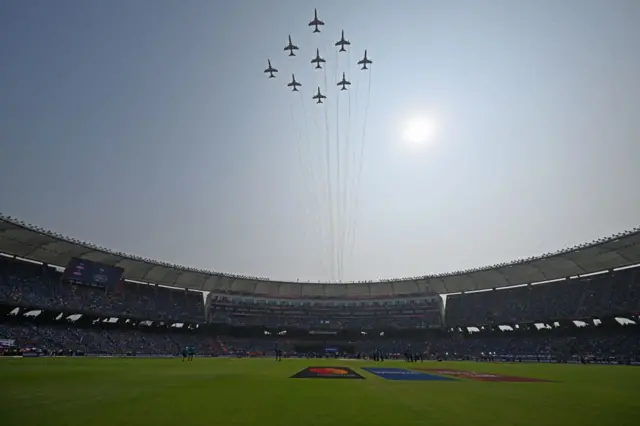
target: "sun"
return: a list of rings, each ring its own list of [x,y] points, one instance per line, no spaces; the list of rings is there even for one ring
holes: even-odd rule
[[[435,134],[436,127],[433,120],[423,116],[419,117],[415,117],[408,120],[405,124],[403,130],[403,139],[410,145],[416,147],[424,146],[433,141]]]

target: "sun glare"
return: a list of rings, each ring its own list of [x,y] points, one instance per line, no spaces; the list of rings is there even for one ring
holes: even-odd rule
[[[405,141],[412,146],[424,146],[433,140],[435,132],[435,127],[434,122],[425,117],[416,117],[406,122],[404,127],[403,136]]]

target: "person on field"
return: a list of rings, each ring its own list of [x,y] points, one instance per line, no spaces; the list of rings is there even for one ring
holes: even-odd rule
[[[274,356],[276,361],[281,361],[282,359],[282,353],[280,349],[279,348],[278,343],[275,343],[274,348]]]
[[[185,346],[182,351],[182,360],[183,362],[188,359],[189,350],[188,347]]]

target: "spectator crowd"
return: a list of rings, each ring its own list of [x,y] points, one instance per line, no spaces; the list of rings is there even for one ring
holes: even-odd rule
[[[516,323],[562,319],[572,319],[640,313],[640,267],[613,272],[557,282],[481,292],[448,296],[445,319],[448,326],[459,326],[495,323]]]
[[[203,334],[145,332],[137,330],[99,329],[85,329],[66,326],[10,325],[0,325],[0,336],[5,339],[13,339],[19,347],[40,349],[52,354],[71,351],[75,353],[103,355],[179,355],[181,348],[188,346],[195,347],[199,355],[212,356],[271,356],[276,346],[288,356],[309,356],[296,348],[302,346],[349,347],[341,356],[352,357],[359,353],[365,355],[377,352],[388,358],[401,358],[408,350],[426,359],[515,359],[520,358],[541,360],[586,358],[600,360],[627,360],[640,362],[640,335],[631,333],[597,334],[570,336],[531,335],[514,337],[507,334],[495,337],[452,334],[422,339],[403,339],[365,338],[347,342],[333,339],[308,341],[292,340],[285,337],[237,338],[225,336],[210,336]]]
[[[238,327],[253,326],[315,330],[368,329],[422,329],[487,324],[506,324],[617,315],[637,315],[640,311],[640,267],[552,283],[449,296],[444,313],[438,296],[427,295],[410,300],[346,301],[282,301],[230,295],[209,295],[206,306],[202,293],[150,285],[123,282],[111,290],[66,283],[61,278],[61,272],[46,266],[0,257],[0,303],[5,305],[58,310],[70,313],[89,313],[106,316],[120,316],[147,320],[186,322],[200,324],[207,322]],[[82,328],[67,324],[55,326],[45,324],[0,324],[0,339],[14,339],[20,346],[31,346],[54,352],[63,350],[97,354],[177,354],[182,347],[195,346],[201,355],[246,355],[272,353],[275,340],[286,353],[296,354],[295,346],[301,344],[280,336],[246,339],[204,333],[131,329]],[[438,336],[420,339],[386,339],[379,337],[348,342],[352,353],[371,353],[400,354],[408,350],[429,357],[479,357],[533,355],[538,357],[587,355],[597,357],[616,357],[622,355],[640,359],[640,340],[637,334],[625,333],[564,336],[522,334],[491,336],[477,336],[460,333],[444,333]],[[346,343],[328,340],[321,343],[328,346]]]
[[[238,298],[222,295],[212,295],[209,300],[209,321],[236,326],[258,326],[306,329],[358,329],[362,330],[373,329],[394,329],[425,328],[442,325],[442,312],[438,296],[425,297],[410,299],[367,300],[347,301],[324,300],[320,301],[306,300],[302,301],[282,300],[271,301],[267,299],[255,298]]]

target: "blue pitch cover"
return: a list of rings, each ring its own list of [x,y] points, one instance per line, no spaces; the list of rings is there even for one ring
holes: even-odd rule
[[[456,381],[453,378],[438,376],[421,372],[396,368],[385,368],[363,367],[362,369],[386,380],[407,381]]]

